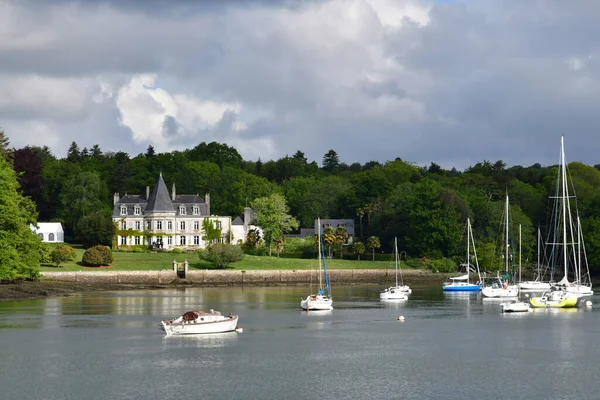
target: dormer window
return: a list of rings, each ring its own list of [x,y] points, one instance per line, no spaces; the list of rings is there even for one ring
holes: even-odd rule
[[[180,215],[185,215],[186,213],[186,207],[183,205],[182,204],[179,208],[179,211]]]
[[[193,208],[193,215],[200,215],[200,207],[198,205],[194,205]]]
[[[134,215],[140,215],[141,213],[141,207],[138,205],[137,204],[134,208]]]
[[[121,206],[120,211],[120,215],[127,215],[127,207],[125,206]]]
[[[215,221],[215,225],[216,229],[220,229],[222,228],[222,224],[221,221]]]

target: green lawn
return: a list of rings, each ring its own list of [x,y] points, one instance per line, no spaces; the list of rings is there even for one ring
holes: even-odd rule
[[[191,270],[196,269],[210,269],[214,268],[208,263],[200,260],[195,253],[149,253],[113,252],[114,262],[109,270],[164,270],[171,269],[173,261],[182,262],[187,259]],[[230,265],[229,269],[242,270],[309,270],[318,268],[318,260],[281,258],[275,257],[245,255],[244,259],[237,263]],[[391,261],[387,262],[360,260],[350,260],[328,259],[326,263],[328,269],[374,269],[393,268]],[[85,267],[77,264],[81,259],[84,252],[83,248],[75,248],[77,255],[76,261],[65,263],[58,267],[47,264],[41,266],[41,272],[56,271],[87,271],[106,270],[101,268]],[[401,268],[408,268],[405,264]]]

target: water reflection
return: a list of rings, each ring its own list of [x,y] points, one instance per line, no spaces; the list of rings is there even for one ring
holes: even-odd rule
[[[235,332],[228,332],[224,333],[206,334],[173,336],[163,336],[163,349],[184,348],[221,348],[235,344],[238,340],[238,336],[242,334]]]

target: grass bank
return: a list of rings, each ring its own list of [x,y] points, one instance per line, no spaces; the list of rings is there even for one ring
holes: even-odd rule
[[[113,252],[113,263],[109,270],[130,271],[147,271],[172,269],[173,261],[182,262],[188,260],[189,270],[214,269],[211,264],[200,259],[196,253],[149,253]],[[227,269],[242,270],[314,270],[318,268],[318,259],[298,259],[245,255],[242,261],[233,264]],[[380,261],[327,259],[326,263],[327,269],[377,269],[394,268],[393,263]],[[76,260],[62,264],[58,267],[50,264],[44,264],[40,267],[42,272],[61,271],[91,271],[100,270],[102,268],[86,267],[79,264],[84,252],[83,248],[75,248],[77,255]],[[402,262],[401,267],[407,270],[407,266]]]

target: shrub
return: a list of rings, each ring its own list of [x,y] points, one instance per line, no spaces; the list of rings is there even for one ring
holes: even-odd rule
[[[432,261],[430,266],[433,272],[444,272],[444,273],[457,271],[457,267],[456,263],[452,260],[447,258],[442,258],[444,259],[437,259]]]
[[[93,266],[111,265],[113,261],[112,253],[110,248],[106,246],[98,245],[97,246],[87,249],[82,258],[82,265]]]
[[[76,256],[76,252],[71,246],[63,244],[59,244],[51,251],[50,256],[51,260],[58,268],[62,262],[63,263],[67,261],[71,261],[75,260]]]
[[[177,254],[181,254],[183,252],[182,249],[178,248],[174,248],[170,251],[173,253]]]
[[[198,253],[200,259],[210,262],[215,268],[226,268],[230,264],[242,260],[244,255],[244,254],[240,246],[235,245],[218,243],[210,246],[205,250]]]
[[[97,248],[93,247],[86,250],[82,258],[82,264],[88,266],[99,266],[103,265],[103,258],[100,252]]]

